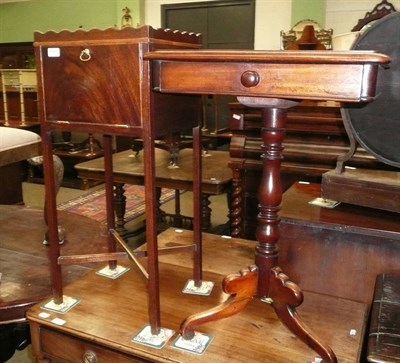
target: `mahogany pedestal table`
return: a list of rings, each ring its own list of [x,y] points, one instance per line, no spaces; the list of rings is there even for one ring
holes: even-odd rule
[[[263,109],[261,134],[263,142],[263,174],[258,194],[259,204],[258,224],[256,232],[255,264],[237,274],[227,276],[223,282],[224,291],[231,295],[230,299],[222,304],[204,312],[190,316],[182,323],[182,336],[189,339],[194,336],[194,329],[200,324],[224,318],[243,310],[254,297],[273,306],[278,316],[293,333],[318,352],[325,362],[337,362],[336,357],[331,348],[317,338],[303,323],[296,312],[296,308],[303,302],[303,295],[299,287],[291,281],[278,266],[279,212],[282,196],[280,178],[280,169],[282,154],[282,143],[285,133],[286,110],[297,104],[296,100],[309,99],[329,100],[345,102],[362,102],[373,101],[379,64],[389,63],[390,59],[386,56],[370,52],[314,52],[298,51],[276,52],[248,51],[156,51],[145,54],[145,59],[152,62],[153,80],[153,89],[162,93],[221,94],[236,95],[241,103],[250,107],[259,107]]]
[[[0,292],[0,325],[2,332],[2,336],[0,340],[1,358],[6,351],[13,349],[10,345],[15,344],[15,348],[23,348],[29,341],[29,329],[27,320],[25,316],[27,310],[35,304],[51,295],[51,283],[48,275],[49,267],[48,252],[49,248],[42,243],[47,228],[44,219],[43,210],[28,208],[21,206],[4,205],[0,207],[1,222],[0,255],[0,271],[1,275]],[[62,255],[87,253],[94,251],[101,253],[106,251],[106,232],[104,226],[95,221],[85,217],[81,227],[76,229],[77,221],[82,221],[82,216],[72,213],[60,212],[60,222],[66,230],[66,240],[60,248]],[[65,284],[69,283],[85,274],[89,270],[89,266],[79,265],[66,267],[65,276]],[[16,334],[12,333],[15,327],[23,340],[19,339]],[[4,336],[15,337],[9,338],[3,343]],[[10,334],[6,334],[6,329],[10,330]]]

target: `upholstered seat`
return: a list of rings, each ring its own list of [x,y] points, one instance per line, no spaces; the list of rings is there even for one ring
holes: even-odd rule
[[[9,164],[37,156],[41,154],[41,139],[39,135],[33,132],[22,129],[7,127],[0,127],[0,166]]]
[[[43,161],[41,154],[41,139],[39,135],[31,131],[8,127],[0,127],[0,167],[5,165],[24,160],[28,160],[32,165],[41,165]],[[60,158],[54,155],[53,155],[56,189],[57,192],[62,182],[64,171],[64,167]]]

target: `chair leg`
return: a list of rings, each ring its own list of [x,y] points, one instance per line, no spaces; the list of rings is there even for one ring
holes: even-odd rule
[[[57,156],[53,154],[54,171],[55,177],[55,184],[56,194],[57,194],[61,185],[63,179],[64,173],[64,166],[62,160]],[[39,166],[43,164],[43,156],[39,156],[28,159],[28,163],[35,166]],[[66,231],[62,226],[58,226],[59,242],[61,245],[65,239],[65,235]],[[48,244],[47,232],[44,238],[43,244]],[[45,205],[46,203],[46,196],[45,198]],[[46,217],[46,212],[45,215]],[[47,220],[46,223],[47,225]]]
[[[58,192],[62,182],[64,174],[64,166],[62,161],[57,155],[53,155],[53,159],[55,176],[55,182],[56,192]],[[41,166],[43,163],[43,157],[41,156],[37,156],[27,160],[29,164],[33,165],[34,166]]]

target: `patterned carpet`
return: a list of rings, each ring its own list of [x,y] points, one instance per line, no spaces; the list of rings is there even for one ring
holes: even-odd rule
[[[58,210],[62,210],[71,212],[91,218],[100,222],[106,222],[105,193],[105,189],[101,187],[101,189],[88,193],[76,198],[58,205]],[[126,208],[125,219],[128,222],[144,214],[145,210],[144,187],[135,185],[125,185]],[[160,201],[162,204],[174,198],[174,190],[168,189],[162,189],[162,193]]]

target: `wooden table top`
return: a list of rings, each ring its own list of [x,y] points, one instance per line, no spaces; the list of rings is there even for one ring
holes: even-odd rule
[[[170,161],[170,153],[164,150],[157,148],[155,150],[156,186],[160,187],[183,190],[192,190],[193,186],[193,178],[192,149],[184,149],[179,152],[177,163],[178,168],[173,168],[169,167]],[[225,192],[232,179],[232,173],[228,165],[230,159],[229,152],[211,150],[203,157],[202,192],[208,194],[216,195]],[[136,185],[144,185],[144,164],[143,151],[136,156],[130,149],[113,155],[113,170],[114,182]],[[78,176],[82,178],[98,180],[104,180],[104,157],[77,164],[75,167],[78,171]]]
[[[345,229],[348,233],[353,232],[368,235],[378,235],[381,237],[400,239],[400,214],[392,212],[386,211],[343,203],[332,209],[320,207],[309,203],[312,200],[321,196],[321,185],[314,183],[305,183],[297,182],[283,194],[282,208],[280,214],[283,221],[296,224],[307,223],[308,226],[316,226],[321,228],[342,230]]]
[[[153,362],[175,362],[179,363],[212,362],[258,362],[265,361],[277,363],[301,362],[314,361],[315,353],[288,331],[278,319],[269,305],[254,299],[244,311],[232,317],[202,326],[200,330],[213,336],[213,340],[202,356],[181,351],[170,346],[174,337],[161,349],[155,349],[131,341],[132,337],[148,322],[146,281],[134,265],[129,264],[130,270],[121,277],[115,280],[107,279],[91,272],[67,286],[64,291],[66,295],[80,298],[80,302],[65,314],[51,312],[49,318],[40,318],[39,313],[43,311],[38,304],[28,312],[29,320],[66,334]],[[214,289],[210,297],[183,294],[181,291],[187,279],[191,278],[191,253],[187,252],[160,256],[161,296],[161,318],[162,326],[177,331],[182,320],[189,315],[213,306],[227,297],[221,292],[220,283],[224,274],[235,272],[238,267],[253,263],[254,241],[249,241],[224,238],[216,235],[204,234],[204,261],[205,279],[216,282]],[[306,292],[304,302],[298,310],[305,322],[332,347],[341,363],[353,363],[358,361],[363,337],[367,310],[364,304],[317,294]],[[170,229],[160,235],[159,240],[160,247],[192,243],[192,232]],[[57,326],[51,322],[56,316],[67,322],[62,326]],[[355,329],[355,335],[350,335],[350,329]],[[68,352],[63,352],[63,357],[68,357]]]
[[[161,92],[172,93],[215,94],[242,96],[252,96],[282,99],[307,99],[351,102],[372,101],[375,94],[376,77],[379,64],[385,64],[391,62],[388,56],[372,52],[352,51],[345,52],[323,51],[287,51],[199,50],[158,50],[144,54],[144,59],[152,61],[153,71],[153,89]]]
[[[1,225],[0,252],[0,273],[2,274],[0,286],[0,324],[5,322],[24,319],[25,312],[31,306],[51,294],[51,288],[47,253],[49,248],[42,244],[46,229],[42,210],[27,208],[20,206],[0,205]],[[105,232],[105,227],[93,220],[76,214],[65,212],[59,212],[59,222],[66,230],[66,240],[61,248],[61,253],[65,255],[87,253],[95,251],[102,252],[107,251]],[[89,266],[68,266],[63,269],[66,284],[88,272]]]

